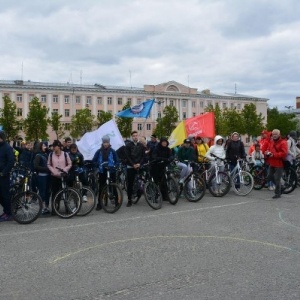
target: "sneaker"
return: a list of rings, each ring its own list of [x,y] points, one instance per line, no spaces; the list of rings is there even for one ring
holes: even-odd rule
[[[271,191],[273,191],[273,186],[270,186],[267,188]]]
[[[179,182],[179,184],[183,184],[184,183],[184,179],[180,179]]]
[[[274,199],[281,198],[281,196],[276,194],[272,197]]]
[[[96,207],[96,211],[100,211],[102,208],[101,204],[99,202]]]
[[[84,202],[87,202],[88,200],[86,195],[85,194],[82,198],[83,203]]]
[[[0,222],[11,221],[13,220],[12,216],[4,213],[4,215],[3,213],[0,217]]]
[[[42,215],[45,215],[50,214],[50,210],[48,208],[44,208],[42,211]]]
[[[127,207],[131,207],[132,205],[132,201],[130,200],[128,200],[128,202],[126,206]]]

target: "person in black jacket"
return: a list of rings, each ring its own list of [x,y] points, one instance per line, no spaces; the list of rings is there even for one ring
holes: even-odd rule
[[[0,217],[0,222],[8,221],[12,221],[11,202],[11,195],[9,190],[10,182],[10,172],[14,165],[14,158],[13,149],[6,141],[6,136],[5,132],[1,130],[0,133],[0,203],[3,208],[3,213]]]
[[[49,170],[47,165],[48,159],[48,150],[47,146],[45,142],[40,142],[38,147],[39,151],[36,154],[34,160],[34,169],[37,173],[37,186],[38,190],[43,202],[43,206],[42,215],[45,215],[50,214],[49,206],[50,190],[50,170]]]
[[[229,159],[230,161],[230,170],[233,170],[237,163],[237,159],[242,158],[246,158],[246,154],[244,145],[242,141],[240,139],[240,135],[236,132],[235,132],[231,134],[231,138],[229,142],[227,143],[226,152],[226,159]]]
[[[143,163],[145,154],[145,149],[142,143],[139,143],[138,138],[138,132],[136,131],[132,131],[134,132],[131,132],[132,141],[128,142],[126,145],[127,168],[127,190],[128,202],[126,206],[128,207],[132,206],[132,201],[133,185],[135,176],[137,173],[137,171]]]
[[[169,143],[167,139],[168,138],[162,137],[161,139],[160,137],[160,141],[158,144],[154,149],[152,154],[153,164],[151,168],[151,172],[154,180],[157,185],[161,187],[160,188],[162,195],[164,201],[168,201],[168,195],[167,191],[168,189],[165,181],[161,181],[164,175],[165,167],[169,162],[171,158],[172,160],[172,150],[168,147]]]

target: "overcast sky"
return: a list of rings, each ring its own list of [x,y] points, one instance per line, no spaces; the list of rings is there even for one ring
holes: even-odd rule
[[[72,0],[56,1],[34,0],[28,1],[0,0],[0,80],[25,80],[62,83],[64,82],[141,87],[145,84],[158,84],[173,80],[200,90],[209,89],[214,93],[235,92],[235,84],[238,93],[260,97],[269,98],[269,106],[282,109],[286,106],[295,106],[296,96],[300,96],[300,0],[139,0]]]

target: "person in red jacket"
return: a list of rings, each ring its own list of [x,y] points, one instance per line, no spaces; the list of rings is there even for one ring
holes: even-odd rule
[[[272,131],[272,138],[268,144],[268,146],[264,153],[265,157],[268,157],[269,170],[268,179],[273,181],[275,184],[275,195],[271,198],[275,199],[281,197],[281,178],[283,173],[284,165],[283,161],[287,155],[288,149],[287,141],[280,136],[280,132],[277,128]]]

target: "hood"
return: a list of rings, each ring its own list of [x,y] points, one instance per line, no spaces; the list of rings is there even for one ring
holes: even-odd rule
[[[169,143],[167,138],[165,137],[161,137],[159,144],[161,145],[162,142],[165,141],[167,142],[167,148],[169,145]]]
[[[217,141],[220,139],[222,139],[223,141],[222,145],[224,142],[224,138],[220,135],[216,135],[218,136],[215,136],[214,141],[214,145],[217,145]]]

